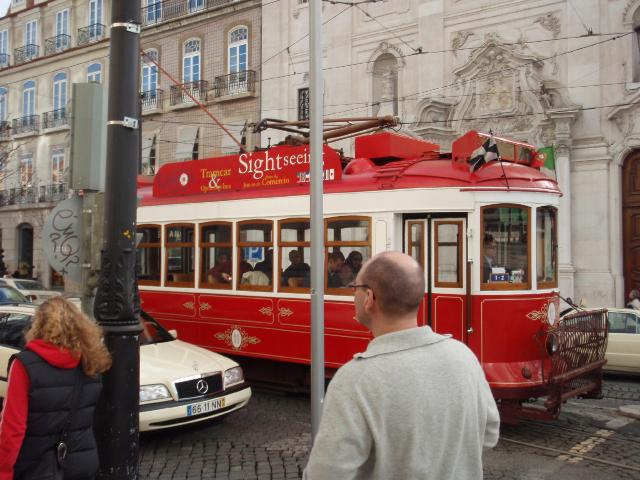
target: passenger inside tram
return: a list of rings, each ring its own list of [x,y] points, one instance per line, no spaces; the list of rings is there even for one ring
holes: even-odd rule
[[[305,263],[301,253],[297,250],[293,250],[289,252],[289,258],[290,264],[284,271],[282,275],[282,282],[283,286],[298,287],[309,287],[310,283],[310,266],[306,263]]]

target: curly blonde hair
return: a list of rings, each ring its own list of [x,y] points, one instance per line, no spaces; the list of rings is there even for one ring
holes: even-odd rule
[[[73,304],[62,297],[58,296],[50,299],[40,305],[36,312],[31,327],[25,335],[27,341],[40,339],[59,347],[68,349],[74,357],[80,358],[85,375],[94,376],[107,370],[111,365],[111,356],[102,340],[102,329],[92,320],[76,308]]]

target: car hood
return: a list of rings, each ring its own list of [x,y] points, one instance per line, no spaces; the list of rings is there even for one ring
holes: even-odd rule
[[[238,364],[221,355],[179,340],[170,341],[140,346],[140,385],[146,385],[160,383],[171,385],[175,380],[196,375],[218,371],[223,371]]]

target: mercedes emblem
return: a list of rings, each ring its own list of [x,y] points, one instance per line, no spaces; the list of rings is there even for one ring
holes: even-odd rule
[[[204,379],[199,379],[196,384],[196,388],[199,393],[203,395],[207,393],[209,387],[207,383]]]

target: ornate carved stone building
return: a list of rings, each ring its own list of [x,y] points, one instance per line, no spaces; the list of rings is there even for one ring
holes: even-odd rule
[[[534,143],[539,147],[555,145],[557,178],[563,192],[559,231],[560,293],[580,299],[584,297],[589,305],[623,305],[626,292],[640,285],[640,179],[640,124],[639,119],[640,94],[640,0],[406,0],[385,0],[375,3],[323,5],[325,86],[324,87],[325,116],[344,117],[394,112],[402,119],[404,132],[436,142],[446,151],[456,137],[473,128]],[[270,33],[263,36],[262,117],[294,119],[304,116],[308,53],[308,8],[306,0],[283,0],[279,9],[263,6],[263,21]],[[351,141],[341,145],[349,152]],[[280,138],[271,134],[272,144]]]

